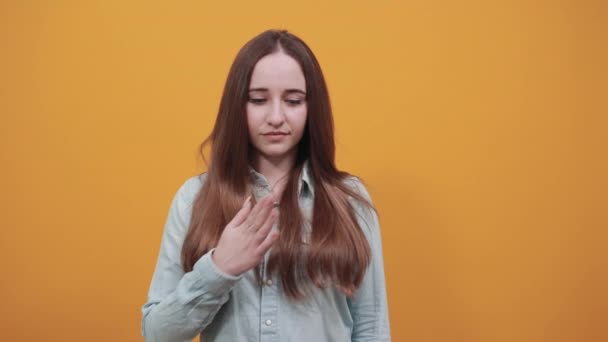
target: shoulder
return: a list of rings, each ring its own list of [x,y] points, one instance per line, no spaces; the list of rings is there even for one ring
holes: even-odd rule
[[[184,204],[191,205],[198,194],[204,183],[207,177],[207,173],[206,172],[186,179],[179,188],[176,193],[175,198],[177,200]]]
[[[349,200],[360,223],[367,227],[369,229],[364,229],[367,236],[367,234],[378,230],[379,222],[378,214],[365,182],[360,178],[354,175],[349,175],[343,179],[344,184],[367,201],[367,203],[363,202],[359,199],[350,196]]]
[[[343,183],[348,187],[354,192],[363,198],[366,201],[361,201],[361,199],[349,195],[349,200],[353,208],[358,216],[362,217],[366,221],[372,221],[376,219],[374,216],[377,216],[376,209],[370,194],[367,186],[364,181],[360,178],[354,175],[349,175],[343,179]]]
[[[343,183],[349,187],[349,188],[357,193],[362,196],[371,203],[372,201],[370,194],[364,181],[360,178],[354,175],[348,175],[343,179]]]

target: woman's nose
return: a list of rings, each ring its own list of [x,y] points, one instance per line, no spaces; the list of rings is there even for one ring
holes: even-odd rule
[[[274,126],[282,124],[284,120],[284,115],[282,105],[280,101],[281,100],[277,101],[273,101],[273,103],[267,116],[267,120],[270,124]]]

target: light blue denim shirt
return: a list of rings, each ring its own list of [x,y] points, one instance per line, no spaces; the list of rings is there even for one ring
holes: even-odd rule
[[[263,286],[257,281],[253,269],[237,276],[225,274],[215,266],[210,256],[211,251],[204,255],[195,263],[192,272],[184,273],[181,261],[181,248],[190,222],[193,202],[206,178],[205,173],[188,179],[179,189],[172,202],[164,229],[159,255],[146,302],[143,306],[142,333],[146,342],[175,342],[190,341],[201,333],[201,341],[238,342],[364,342],[382,342],[391,340],[389,322],[380,230],[377,215],[351,198],[360,225],[369,241],[372,253],[371,263],[360,287],[351,299],[335,288],[315,289],[311,296],[301,302],[293,302],[283,292],[277,275],[269,275],[264,272],[270,251],[265,256],[261,268],[264,273]],[[314,194],[314,184],[306,161],[299,183],[299,202],[309,230]],[[255,196],[258,200],[270,192],[270,188],[264,176],[250,167],[250,173]],[[355,176],[346,181],[369,200],[369,193]]]

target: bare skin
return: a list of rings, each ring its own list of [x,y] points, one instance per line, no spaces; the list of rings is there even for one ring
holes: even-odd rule
[[[246,200],[243,206],[224,230],[212,256],[213,261],[220,270],[231,275],[238,275],[253,268],[261,262],[265,254],[278,238],[279,232],[271,228],[278,218],[278,209],[273,207],[273,203],[278,202],[285,187],[289,173],[292,169],[296,158],[297,147],[304,133],[307,115],[306,90],[306,81],[301,68],[296,60],[279,50],[260,59],[254,68],[249,89],[249,98],[246,105],[246,113],[250,142],[254,147],[253,167],[264,175],[270,186],[271,193],[262,199],[252,208],[250,201]]]
[[[251,269],[260,263],[264,255],[272,246],[279,235],[278,231],[271,231],[273,225],[276,221],[278,217],[278,210],[272,205],[275,201],[273,193],[271,193],[260,200],[253,208],[249,198],[245,201],[244,205],[226,227],[211,258],[218,268],[225,273],[235,276]]]

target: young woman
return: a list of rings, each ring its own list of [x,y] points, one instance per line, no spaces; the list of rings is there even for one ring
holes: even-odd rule
[[[239,52],[229,72],[214,129],[200,149],[211,143],[211,155],[207,172],[189,179],[177,191],[170,208],[147,301],[143,307],[142,333],[146,341],[190,341],[200,334],[202,341],[263,341],[292,342],[390,341],[390,336],[381,241],[377,214],[367,191],[360,179],[336,169],[333,121],[328,91],[317,59],[303,40],[284,30],[269,30],[253,38]]]

